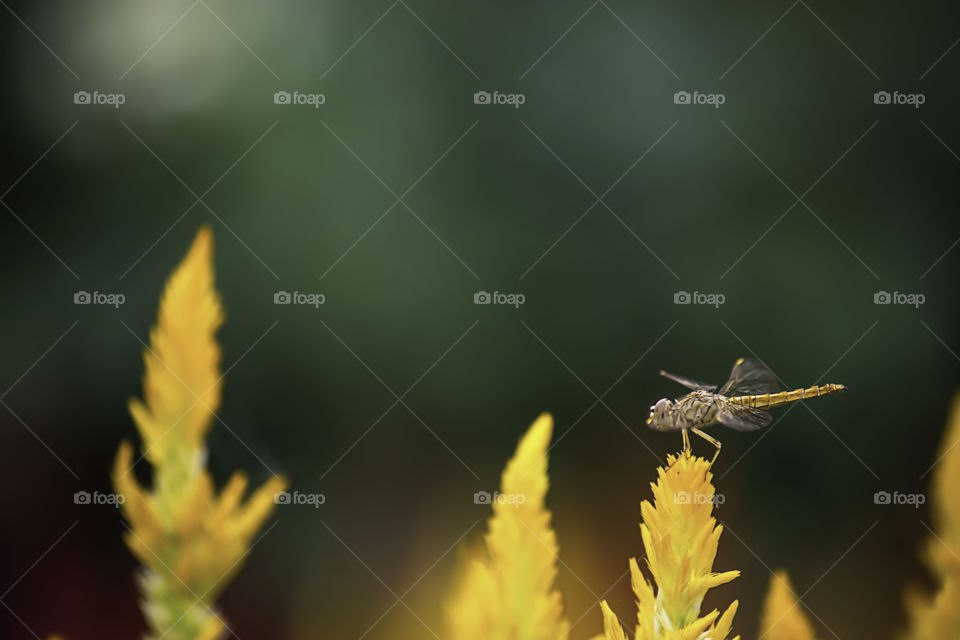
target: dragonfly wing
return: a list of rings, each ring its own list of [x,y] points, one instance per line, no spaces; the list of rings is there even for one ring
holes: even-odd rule
[[[769,426],[772,422],[773,416],[769,411],[753,409],[729,405],[721,408],[718,412],[717,419],[723,425],[738,431],[751,431],[760,429]]]
[[[757,360],[741,358],[734,363],[729,379],[718,392],[722,395],[751,395],[777,392],[779,386],[775,376],[764,364]]]
[[[660,371],[660,375],[680,384],[692,390],[703,390],[713,392],[717,389],[716,385],[709,385],[699,382],[671,374],[664,371]]]

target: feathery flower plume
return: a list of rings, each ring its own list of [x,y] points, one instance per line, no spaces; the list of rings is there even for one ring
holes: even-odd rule
[[[502,475],[500,493],[490,497],[494,514],[489,521],[484,546],[468,555],[453,597],[446,605],[450,640],[567,640],[570,624],[564,617],[561,594],[553,586],[557,571],[558,544],[544,503],[549,483],[547,473],[547,451],[553,428],[551,415],[543,413],[520,441],[514,456],[508,463]]]
[[[153,466],[152,488],[141,487],[133,472],[134,448],[128,441],[120,445],[112,475],[116,490],[126,498],[122,510],[130,524],[124,540],[145,568],[139,578],[143,600],[142,606],[152,638],[170,640],[213,640],[221,635],[225,624],[213,608],[215,597],[227,585],[249,551],[251,540],[273,507],[273,496],[285,487],[284,479],[272,478],[244,503],[247,477],[237,471],[218,495],[206,466],[205,436],[211,425],[221,397],[220,348],[214,336],[225,316],[214,284],[212,231],[205,227],[199,231],[185,259],[168,280],[161,302],[158,321],[150,334],[150,345],[144,352],[143,401],[133,398],[128,406],[143,442],[143,455]]]
[[[716,609],[701,618],[700,609],[704,596],[709,589],[726,583],[739,576],[739,571],[713,572],[713,565],[722,528],[711,515],[715,501],[715,491],[711,482],[710,463],[704,459],[685,453],[676,457],[668,456],[668,466],[658,468],[658,481],[651,484],[655,502],[644,501],[641,505],[642,521],[640,525],[648,566],[656,587],[647,580],[635,559],[630,560],[632,586],[638,602],[638,623],[634,633],[635,640],[726,640],[739,602],[734,601],[721,616]],[[604,620],[604,635],[607,640],[626,640],[626,635],[617,618],[604,600],[601,604]]]
[[[931,494],[931,504],[935,527],[923,553],[925,562],[936,580],[937,588],[935,594],[929,595],[914,591],[908,592],[906,600],[909,622],[908,632],[900,636],[905,640],[934,640],[960,638],[960,496],[958,492],[960,483],[960,396],[956,396],[954,402],[938,460],[935,464]]]
[[[815,640],[815,636],[810,622],[804,613],[787,575],[786,571],[780,570],[772,577],[765,601],[760,626],[760,636],[766,640]]]

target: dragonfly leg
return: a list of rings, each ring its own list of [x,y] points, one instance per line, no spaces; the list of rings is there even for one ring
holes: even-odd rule
[[[719,454],[721,449],[721,445],[720,441],[716,439],[697,428],[690,429],[697,435],[708,441],[716,447],[716,451],[710,463],[712,467]]]
[[[685,456],[689,456],[691,453],[691,446],[687,429],[682,429],[683,443],[684,441],[682,453]],[[671,464],[667,468],[668,472],[678,460],[679,462],[679,456],[677,456]]]

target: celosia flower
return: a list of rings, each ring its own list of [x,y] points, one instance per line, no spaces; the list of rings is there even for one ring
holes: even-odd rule
[[[126,497],[122,509],[130,525],[124,539],[145,568],[140,580],[144,612],[152,637],[170,640],[212,640],[220,635],[224,625],[213,609],[214,598],[228,583],[249,550],[251,540],[273,507],[273,496],[286,485],[281,478],[272,478],[244,503],[247,478],[237,471],[218,495],[206,466],[205,437],[221,400],[220,349],[214,334],[223,321],[223,311],[214,285],[211,231],[202,227],[185,259],[168,281],[161,302],[157,326],[151,331],[149,348],[145,352],[144,401],[132,400],[128,406],[143,441],[143,456],[153,465],[153,482],[150,490],[140,485],[133,474],[134,448],[127,441],[120,445],[112,477],[117,491]]]
[[[924,551],[924,560],[937,582],[937,591],[930,597],[915,590],[907,594],[907,607],[910,621],[908,632],[901,636],[905,640],[931,640],[954,639],[960,637],[960,501],[956,492],[960,485],[960,418],[960,395],[955,400],[934,472],[931,494],[931,504],[936,532],[929,538]]]
[[[539,417],[519,443],[515,455],[508,463],[502,475],[500,495],[492,499],[493,515],[489,522],[484,546],[468,555],[454,596],[446,607],[450,640],[567,640],[570,624],[564,617],[561,595],[553,586],[557,571],[558,547],[555,534],[550,525],[550,512],[545,509],[544,503],[549,484],[547,473],[547,450],[552,434],[552,418],[546,413]]]
[[[734,601],[721,616],[716,609],[701,617],[700,610],[704,596],[709,589],[731,581],[739,575],[739,571],[713,572],[713,565],[722,528],[711,515],[715,501],[709,464],[705,459],[683,454],[678,457],[669,456],[667,468],[658,468],[658,480],[652,487],[655,502],[644,501],[641,505],[642,521],[640,525],[648,566],[656,586],[647,581],[634,558],[630,562],[633,589],[638,602],[638,623],[635,630],[635,640],[724,640],[729,634],[738,603]],[[607,604],[602,602],[606,640],[625,640],[626,636],[617,618]]]
[[[816,640],[811,624],[804,613],[796,595],[793,590],[785,571],[779,571],[772,577],[763,609],[760,626],[760,636],[766,640]]]

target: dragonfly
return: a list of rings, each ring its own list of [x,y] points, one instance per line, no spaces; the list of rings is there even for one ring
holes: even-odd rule
[[[704,428],[717,424],[739,431],[753,431],[769,426],[774,418],[767,409],[806,399],[832,394],[847,389],[843,384],[824,384],[778,392],[779,387],[775,375],[763,364],[755,359],[739,358],[734,364],[728,381],[720,388],[661,371],[660,375],[687,387],[691,392],[672,401],[664,397],[651,406],[647,424],[651,429],[662,432],[682,431],[684,451],[687,455],[691,449],[688,430],[712,444],[716,449],[711,466],[721,451],[720,441],[704,432]]]

